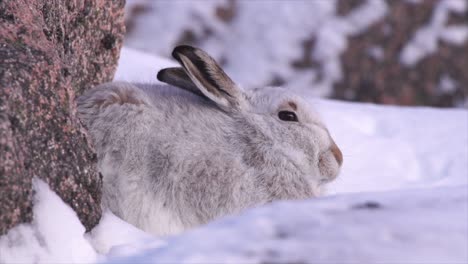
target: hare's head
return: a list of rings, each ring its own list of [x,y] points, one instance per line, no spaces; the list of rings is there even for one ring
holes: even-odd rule
[[[180,88],[187,90],[215,103],[224,112],[233,117],[234,123],[245,138],[245,142],[238,143],[250,145],[245,155],[250,158],[251,166],[259,168],[271,167],[287,171],[291,169],[299,171],[305,177],[298,182],[319,186],[336,178],[339,172],[343,160],[341,152],[331,137],[329,132],[309,103],[298,95],[287,89],[276,87],[268,87],[249,90],[244,90],[234,83],[214,60],[202,50],[188,46],[179,46],[174,49],[172,55],[181,64],[182,68],[170,68],[161,70],[158,74],[159,80]],[[269,169],[263,169],[267,175]]]

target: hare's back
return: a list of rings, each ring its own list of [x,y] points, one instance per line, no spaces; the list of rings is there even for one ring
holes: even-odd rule
[[[95,126],[101,126],[103,122],[121,124],[138,122],[139,117],[151,115],[154,122],[162,118],[161,122],[171,123],[172,122],[182,122],[177,120],[190,118],[217,115],[214,104],[202,97],[178,88],[166,85],[152,84],[146,84],[122,82],[111,82],[102,84],[94,88],[89,90],[77,99],[78,109],[78,114],[87,127],[91,129]]]
[[[219,109],[212,103],[204,98],[181,89],[166,85],[114,82],[101,85],[88,91],[78,99],[78,109],[81,119],[85,121],[96,144],[98,152],[103,154],[117,150],[125,152],[136,152],[143,151],[149,147],[156,148],[164,154],[172,154],[176,152],[198,153],[202,155],[211,152],[207,145],[212,145],[225,148],[230,143],[226,140],[226,131],[230,131],[229,126],[229,116]]]
[[[167,110],[162,107],[171,106],[177,106],[189,109],[195,111],[205,110],[205,108],[212,108],[216,106],[213,103],[200,96],[182,89],[173,86],[167,85],[154,84],[134,83],[135,88],[143,92],[153,107],[162,108],[161,110]]]

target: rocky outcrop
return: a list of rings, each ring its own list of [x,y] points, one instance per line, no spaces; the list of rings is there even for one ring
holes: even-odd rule
[[[126,42],[128,46],[170,57],[171,47],[181,44],[195,45],[205,49],[223,64],[223,68],[237,81],[247,87],[257,87],[267,85],[277,85],[308,90],[315,94],[343,100],[371,102],[385,104],[437,106],[441,107],[468,106],[468,2],[464,0],[400,0],[272,1],[268,5],[253,1],[228,0],[206,1],[194,7],[191,3],[175,3],[168,1],[141,0],[129,2],[126,22],[129,29]]]
[[[388,1],[388,11],[385,18],[358,35],[350,38],[348,48],[342,56],[344,78],[335,85],[333,96],[338,99],[388,104],[411,105],[426,105],[443,107],[462,106],[468,95],[468,41],[464,37],[468,28],[468,9],[462,10],[464,6],[463,1],[422,0],[424,1]],[[340,6],[350,5],[348,0],[342,0]]]
[[[31,183],[32,177],[38,177],[46,181],[55,192],[76,211],[83,224],[89,229],[97,223],[100,217],[101,180],[95,168],[95,153],[86,140],[85,133],[76,115],[75,97],[94,85],[111,80],[115,71],[124,33],[123,11],[125,0],[94,0],[72,1],[48,0],[2,0],[0,4],[0,234],[4,233],[15,224],[31,221],[32,192]]]

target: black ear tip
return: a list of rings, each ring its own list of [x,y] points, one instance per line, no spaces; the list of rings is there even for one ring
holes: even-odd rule
[[[161,69],[163,70],[158,71],[157,75],[157,79],[160,81],[162,81],[162,77],[163,79],[165,69]]]
[[[187,57],[187,54],[192,53],[197,49],[193,47],[188,45],[181,45],[176,47],[175,47],[172,53],[172,57],[173,57],[178,60],[179,60],[179,54],[185,54]]]

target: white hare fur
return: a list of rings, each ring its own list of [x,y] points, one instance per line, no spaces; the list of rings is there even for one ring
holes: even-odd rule
[[[223,216],[237,213],[245,209],[281,199],[302,199],[318,196],[323,185],[337,177],[342,161],[342,155],[318,115],[306,102],[289,90],[271,87],[249,90],[240,89],[205,52],[188,46],[178,46],[172,55],[181,63],[182,68],[167,69],[160,72],[159,79],[174,85],[134,84],[119,82],[103,84],[88,91],[78,99],[78,109],[80,117],[88,129],[98,156],[98,168],[103,177],[103,192],[102,205],[123,219],[148,232],[159,235],[174,234]],[[283,120],[285,112],[290,119],[296,116],[297,120]]]

